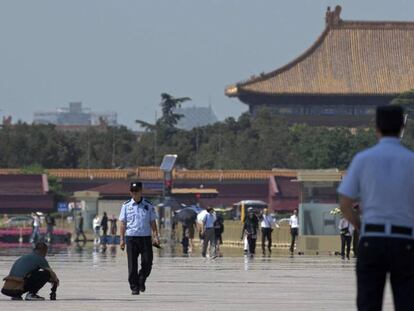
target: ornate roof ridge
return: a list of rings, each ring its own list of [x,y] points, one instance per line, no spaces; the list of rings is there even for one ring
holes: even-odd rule
[[[267,73],[262,73],[258,76],[253,75],[249,78],[238,82],[235,84],[227,86],[225,90],[225,95],[232,97],[237,97],[242,89],[243,92],[249,92],[242,88],[249,85],[267,80],[289,70],[312,55],[314,51],[318,49],[324,42],[329,33],[332,31],[344,29],[391,29],[389,30],[401,29],[414,30],[414,21],[372,21],[350,20],[342,20],[340,17],[340,13],[342,9],[339,5],[336,6],[334,11],[330,11],[330,6],[327,10],[325,19],[326,25],[324,30],[309,48],[308,48],[298,56],[286,64],[278,68]],[[313,92],[308,95],[315,95]],[[280,94],[284,94],[284,92],[280,92]],[[360,92],[357,94],[365,94]]]
[[[405,29],[414,29],[414,21],[372,21],[350,20],[341,20],[340,24],[330,27],[333,29],[350,29],[354,28],[373,29],[382,29],[380,28],[387,29],[391,28],[394,29],[398,28]]]

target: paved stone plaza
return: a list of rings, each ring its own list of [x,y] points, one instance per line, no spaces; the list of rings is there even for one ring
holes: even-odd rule
[[[214,259],[205,259],[198,256],[190,257],[156,254],[154,261],[153,271],[147,282],[147,291],[137,296],[131,296],[127,281],[127,272],[126,255],[117,248],[109,249],[103,254],[88,248],[81,249],[73,247],[68,249],[63,249],[49,257],[49,261],[60,277],[61,286],[58,290],[57,301],[32,302],[20,301],[12,301],[0,294],[0,311],[17,310],[125,310],[227,310],[248,311],[265,310],[355,310],[355,284],[354,261],[343,261],[337,257],[319,256],[296,256],[292,259],[285,253],[273,254],[271,258],[259,255],[252,260],[242,256],[239,249],[230,249],[224,250],[225,257]],[[5,276],[17,255],[26,250],[0,250],[0,276]],[[387,287],[384,310],[392,310],[390,291]],[[49,285],[39,293],[45,297],[49,296]]]

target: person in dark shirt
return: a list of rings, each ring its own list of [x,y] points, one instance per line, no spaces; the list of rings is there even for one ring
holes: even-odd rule
[[[107,239],[108,223],[108,219],[106,211],[105,213],[104,211],[103,216],[101,222],[101,226],[103,234],[103,240],[102,238],[103,244],[105,244]]]
[[[223,235],[224,229],[224,220],[221,214],[222,213],[216,213],[216,220],[214,223],[215,238],[216,254],[220,257],[222,257],[222,254],[220,250],[220,245],[223,244],[222,233]]]
[[[48,262],[45,257],[46,257],[48,246],[43,242],[37,242],[32,253],[22,256],[15,261],[8,276],[4,278],[5,283],[1,291],[3,294],[12,298],[12,300],[22,300],[22,294],[27,292],[25,300],[44,300],[44,298],[37,295],[38,291],[48,282],[52,283],[55,288],[59,285],[59,280],[55,272],[50,267]]]
[[[80,234],[81,235],[83,239],[83,243],[86,243],[87,240],[86,235],[85,236],[83,225],[84,227],[84,219],[81,213],[77,213],[79,214],[75,217],[75,228],[76,236],[75,241],[77,242],[81,241],[79,239]]]
[[[255,253],[258,225],[259,227],[259,221],[257,216],[255,215],[252,207],[248,207],[248,214],[244,222],[242,232],[241,240],[243,240],[245,234],[247,237],[247,239],[249,247],[249,252],[251,257],[253,257]]]
[[[113,236],[113,242],[117,233],[117,219],[114,214],[113,216],[112,214],[112,218],[108,221],[110,221],[110,231],[112,238]],[[113,244],[115,244],[114,242]]]
[[[47,240],[51,243],[53,239],[53,233],[55,224],[55,220],[53,216],[49,214],[47,214],[46,218],[47,230],[46,234]]]

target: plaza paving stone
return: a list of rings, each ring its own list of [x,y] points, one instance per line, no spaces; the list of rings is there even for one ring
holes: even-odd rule
[[[252,259],[243,256],[239,249],[224,249],[224,257],[214,259],[202,258],[197,254],[191,257],[176,256],[170,253],[165,255],[155,252],[153,270],[147,282],[147,291],[137,296],[131,296],[127,280],[127,264],[126,255],[117,248],[109,248],[104,254],[89,248],[81,249],[72,246],[48,257],[49,262],[58,274],[61,282],[56,301],[31,302],[21,301],[11,301],[5,296],[0,295],[0,311],[17,310],[114,310],[118,311],[123,310],[227,310],[248,311],[265,310],[355,310],[355,285],[354,260],[344,261],[334,256],[297,256],[290,258],[285,252],[275,253],[270,257],[257,256]],[[28,250],[0,250],[0,276],[4,277],[18,254]],[[389,286],[386,291],[384,310],[393,310]],[[50,285],[46,285],[39,294],[48,298]]]

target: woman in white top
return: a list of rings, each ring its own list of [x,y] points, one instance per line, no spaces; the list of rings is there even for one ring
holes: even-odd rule
[[[35,214],[34,211],[31,216],[32,216],[32,233],[30,241],[31,243],[35,243],[39,240],[40,234],[40,219],[36,212]]]
[[[293,254],[295,246],[295,241],[298,235],[298,229],[299,225],[298,218],[297,213],[298,215],[298,211],[296,208],[293,212],[293,214],[290,218],[289,223],[290,227],[291,239],[291,243],[290,250],[291,254]]]
[[[274,219],[269,215],[268,210],[266,207],[263,211],[261,220],[260,224],[261,228],[262,240],[262,252],[264,256],[265,254],[265,242],[267,238],[268,244],[268,250],[269,254],[271,253],[272,237],[272,235],[273,227],[276,226]]]
[[[93,220],[94,239],[94,243],[97,244],[100,242],[100,227],[101,223],[100,218],[98,215],[96,215]]]

